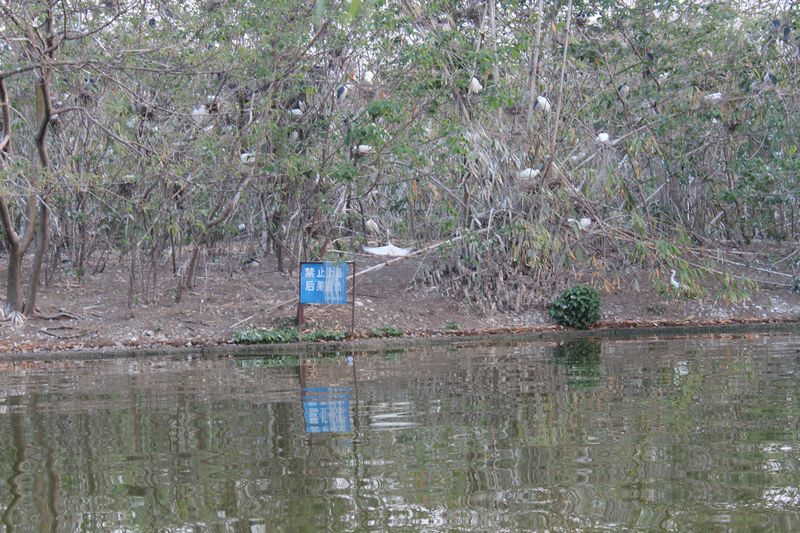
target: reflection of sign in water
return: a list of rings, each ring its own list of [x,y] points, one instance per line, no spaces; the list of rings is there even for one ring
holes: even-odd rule
[[[303,405],[306,433],[350,432],[350,413],[349,409],[350,395],[350,388],[338,387],[316,387],[303,389]]]
[[[348,272],[348,263],[338,262],[305,262],[301,264],[300,281],[300,304],[347,304],[347,288],[346,279]]]

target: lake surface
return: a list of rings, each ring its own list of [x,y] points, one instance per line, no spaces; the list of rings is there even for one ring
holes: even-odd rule
[[[620,530],[649,531],[800,530],[800,336],[750,334],[746,336],[547,343],[419,349],[379,355],[344,354],[325,358],[134,358],[88,361],[0,362],[0,531],[200,531],[257,533],[271,531],[527,531]]]

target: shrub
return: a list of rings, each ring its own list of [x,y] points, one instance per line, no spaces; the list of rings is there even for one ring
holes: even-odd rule
[[[337,330],[322,329],[308,332],[301,334],[301,340],[310,342],[319,341],[339,341],[348,337],[348,333]]]
[[[559,297],[549,304],[548,309],[549,315],[557,324],[582,329],[586,329],[599,321],[601,303],[599,295],[594,288],[584,285],[577,285],[563,291]]]
[[[370,336],[375,337],[401,337],[406,333],[401,329],[397,327],[389,325],[372,329],[370,332]]]
[[[257,344],[288,343],[300,341],[300,333],[294,328],[287,327],[287,328],[274,329],[252,328],[247,330],[237,331],[233,336],[233,341],[238,344]]]
[[[233,337],[233,341],[238,344],[259,344],[288,343],[304,341],[308,342],[323,341],[338,341],[347,338],[348,334],[344,332],[336,330],[321,329],[303,333],[292,327],[282,327],[273,329],[253,328],[236,332]]]

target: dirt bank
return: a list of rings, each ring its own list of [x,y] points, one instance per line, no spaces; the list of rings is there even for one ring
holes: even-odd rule
[[[50,283],[40,290],[39,315],[28,319],[23,326],[13,327],[7,322],[0,323],[0,352],[26,352],[48,350],[91,350],[104,348],[219,345],[229,343],[235,331],[249,327],[269,327],[291,324],[297,307],[286,303],[297,294],[297,277],[278,272],[275,264],[268,259],[244,269],[237,260],[223,254],[202,263],[194,289],[178,305],[174,301],[176,281],[166,264],[159,272],[153,291],[138,291],[132,316],[128,309],[128,278],[126,260],[111,262],[101,274],[89,275],[81,283],[66,269],[52,273]],[[356,334],[366,338],[372,329],[391,325],[411,335],[460,335],[493,332],[531,332],[553,329],[543,304],[557,295],[554,290],[542,290],[542,305],[519,312],[479,311],[476,306],[443,294],[436,288],[415,284],[418,272],[426,266],[423,258],[409,258],[359,277],[357,285]],[[735,323],[790,322],[800,318],[800,295],[785,286],[763,283],[744,300],[736,304],[713,298],[689,299],[679,294],[654,290],[653,278],[664,279],[664,273],[631,268],[609,272],[597,270],[572,273],[563,286],[576,282],[590,283],[599,289],[603,300],[602,326],[606,327],[712,325]],[[328,306],[307,308],[308,328],[349,329],[350,307]],[[379,258],[355,256],[359,271],[382,262]],[[0,268],[0,279],[5,279],[5,271]]]

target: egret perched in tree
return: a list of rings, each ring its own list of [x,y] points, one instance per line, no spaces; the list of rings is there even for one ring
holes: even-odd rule
[[[380,229],[377,223],[372,219],[368,219],[365,224],[366,229],[372,234],[374,235],[378,235],[380,233]]]
[[[371,85],[373,84],[374,78],[374,73],[369,70],[364,73],[363,79],[366,84]]]
[[[551,110],[551,105],[549,101],[545,95],[539,95],[536,97],[536,101],[533,108],[534,110],[546,113]]]
[[[478,94],[483,90],[483,86],[476,77],[472,77],[469,84],[469,93],[474,94]]]
[[[338,87],[335,95],[337,104],[341,104],[348,92],[348,85],[344,84]]]
[[[681,285],[679,281],[677,281],[676,276],[676,271],[672,268],[671,273],[670,283],[673,289],[676,290],[680,289]]]
[[[627,83],[623,83],[623,84],[619,86],[617,90],[621,100],[625,101],[628,96],[630,92],[630,87]]]
[[[526,168],[521,170],[517,174],[517,178],[522,181],[530,180],[536,177],[541,173],[541,169],[537,168],[536,169],[532,168]]]
[[[568,218],[567,222],[571,224],[575,224],[580,230],[584,231],[588,231],[588,228],[592,225],[592,220],[588,217],[581,217],[580,219]]]
[[[596,137],[596,141],[602,144],[608,143],[610,139],[609,133],[605,132],[600,132]]]
[[[360,155],[364,155],[368,154],[372,152],[372,146],[370,145],[364,144],[360,144],[353,148],[355,153]]]

